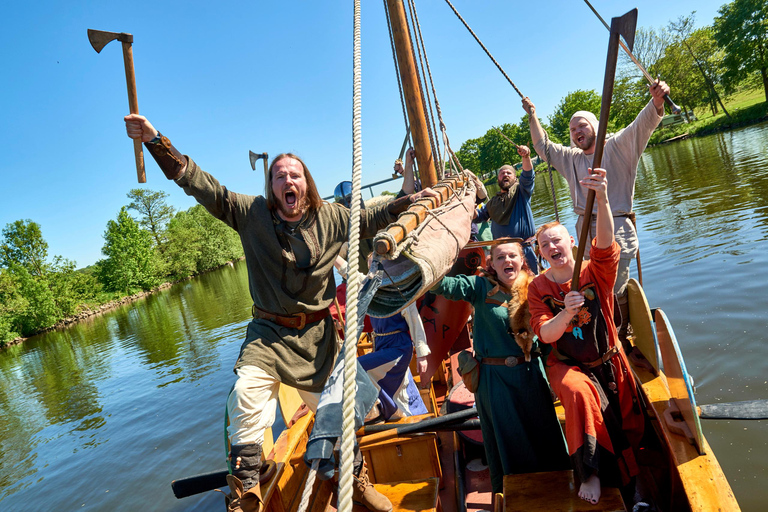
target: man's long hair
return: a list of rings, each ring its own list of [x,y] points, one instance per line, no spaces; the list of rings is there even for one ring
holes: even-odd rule
[[[273,192],[272,187],[273,169],[276,163],[284,158],[292,158],[300,162],[303,168],[305,180],[307,184],[307,192],[306,201],[308,210],[315,210],[319,209],[323,202],[318,192],[316,185],[312,176],[303,160],[293,153],[282,153],[275,157],[269,167],[265,181],[265,195],[269,209],[274,211],[278,209],[278,204]]]

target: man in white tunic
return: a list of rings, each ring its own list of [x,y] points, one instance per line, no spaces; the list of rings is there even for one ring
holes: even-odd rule
[[[664,96],[670,92],[670,88],[664,81],[657,81],[649,87],[652,98],[630,125],[606,140],[601,166],[607,170],[609,200],[614,218],[615,239],[621,248],[621,258],[614,290],[617,297],[622,317],[619,337],[625,343],[628,321],[628,311],[626,287],[629,279],[629,268],[638,251],[638,238],[631,217],[638,163],[651,135],[660,122],[664,114]],[[579,181],[588,175],[593,162],[598,128],[598,121],[593,113],[584,111],[574,113],[569,124],[571,143],[569,147],[546,140],[549,148],[545,148],[545,132],[536,115],[534,103],[526,96],[522,101],[524,110],[528,112],[532,140],[538,156],[548,161],[568,181],[574,212],[579,215],[575,231],[580,234],[588,190],[580,185]],[[592,224],[588,241],[595,234],[596,207],[592,213]],[[585,259],[589,258],[589,243],[585,242]]]

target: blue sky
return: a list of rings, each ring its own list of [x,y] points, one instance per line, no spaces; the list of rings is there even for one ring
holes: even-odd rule
[[[5,3],[0,23],[2,128],[0,228],[20,218],[39,222],[51,256],[60,255],[84,267],[100,260],[105,226],[128,201],[126,195],[137,183],[132,144],[125,134],[122,118],[129,110],[120,42],[113,41],[97,55],[87,40],[87,28],[133,34],[139,110],[181,150],[235,192],[263,193],[263,171],[251,172],[247,152],[296,152],[306,161],[324,197],[331,194],[336,183],[350,177],[352,162],[352,1],[285,1],[238,2],[52,1]],[[602,88],[608,32],[580,0],[531,2],[453,0],[454,4],[523,93],[531,97],[545,120],[568,91]],[[451,145],[457,150],[465,139],[481,136],[490,126],[518,122],[524,113],[518,96],[442,0],[423,0],[416,5]],[[388,178],[405,133],[382,1],[367,1],[362,6],[363,65],[363,182]],[[710,24],[723,0],[685,0],[663,3],[595,0],[591,3],[606,20],[638,6],[638,27],[657,28],[696,9],[697,26]],[[174,184],[167,181],[147,153],[147,189],[169,192],[169,204],[184,210],[195,203]]]

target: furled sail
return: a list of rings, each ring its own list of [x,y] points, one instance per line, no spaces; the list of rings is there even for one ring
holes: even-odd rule
[[[367,312],[370,316],[382,318],[398,313],[425,293],[448,273],[465,244],[469,241],[477,188],[475,176],[464,170],[464,174],[445,179],[432,188],[440,192],[443,198],[441,204],[430,208],[429,200],[420,200],[400,215],[397,221],[378,234],[374,240],[379,265],[383,272],[382,282],[368,306]]]

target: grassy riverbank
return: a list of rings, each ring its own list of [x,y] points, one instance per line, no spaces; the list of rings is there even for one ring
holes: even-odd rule
[[[761,122],[768,121],[768,104],[765,100],[764,92],[762,88],[747,90],[735,94],[723,102],[730,117],[721,109],[714,116],[710,109],[695,112],[698,120],[658,129],[653,134],[648,145],[662,143],[683,136],[702,136],[717,132],[729,130],[744,126]]]

